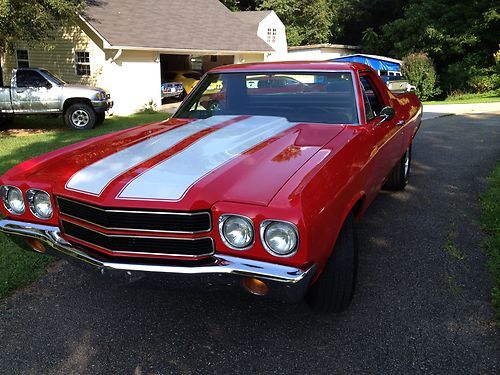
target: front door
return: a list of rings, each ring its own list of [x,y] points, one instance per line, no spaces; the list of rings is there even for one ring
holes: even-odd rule
[[[388,105],[380,93],[375,83],[369,74],[363,75],[360,77],[362,93],[364,101],[365,113],[367,124],[372,140],[371,161],[370,159],[372,177],[378,187],[382,186],[388,176],[402,155],[403,139],[400,133],[400,128],[397,124],[397,118],[389,120],[381,121],[380,112],[384,107]]]
[[[44,77],[37,71],[25,69],[18,69],[15,74],[16,87],[12,91],[12,104],[15,113],[38,113],[55,112],[59,111],[59,100],[60,92],[59,87],[54,86]]]

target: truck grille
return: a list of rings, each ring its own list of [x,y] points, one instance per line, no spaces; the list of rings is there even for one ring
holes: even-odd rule
[[[121,230],[148,231],[172,233],[186,233],[191,234],[207,232],[211,231],[211,216],[209,212],[171,212],[147,210],[108,209],[95,206],[61,197],[57,197],[57,202],[59,210],[61,214],[72,218],[84,221],[109,230]]]
[[[188,238],[184,239],[163,237],[154,237],[123,235],[110,235],[99,232],[68,221],[62,220],[61,223],[65,234],[79,240],[118,254],[123,253],[133,253],[139,255],[166,255],[176,257],[193,257],[197,258],[214,254],[214,246],[212,238]]]

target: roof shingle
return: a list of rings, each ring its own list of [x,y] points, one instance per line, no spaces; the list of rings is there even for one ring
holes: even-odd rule
[[[81,16],[113,47],[131,47],[178,51],[191,50],[221,52],[263,52],[272,51],[271,47],[257,36],[254,28],[250,23],[243,21],[217,0],[91,0]]]

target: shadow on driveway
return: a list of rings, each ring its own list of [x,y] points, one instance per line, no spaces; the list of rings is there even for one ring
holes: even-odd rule
[[[480,243],[483,238],[479,228],[478,194],[485,188],[485,180],[500,155],[500,125],[496,114],[438,118],[424,123],[414,145],[412,179],[406,191],[398,193],[383,192],[374,203],[359,227],[361,253],[359,283],[351,309],[341,315],[315,315],[303,305],[288,305],[249,296],[227,286],[231,281],[224,278],[214,285],[205,285],[203,279],[173,277],[165,284],[152,278],[123,286],[86,273],[61,262],[51,267],[45,277],[29,288],[6,300],[0,310],[0,373],[110,373],[133,374],[200,373],[358,373],[499,373],[500,348],[490,303],[490,284]],[[453,257],[444,247],[450,239],[463,256],[463,261]]]

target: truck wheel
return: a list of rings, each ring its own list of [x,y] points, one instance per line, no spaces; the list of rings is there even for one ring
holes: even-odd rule
[[[0,129],[3,129],[8,127],[13,121],[13,117],[11,116],[0,116]]]
[[[101,125],[105,120],[105,112],[99,112],[101,113],[96,113],[96,125]]]
[[[411,143],[410,145],[394,169],[386,182],[384,186],[385,189],[397,191],[398,190],[404,190],[404,189],[408,183],[410,173],[411,161]]]
[[[313,284],[306,297],[309,305],[312,309],[318,312],[338,313],[347,309],[352,299],[355,288],[357,275],[358,257],[358,250],[353,215],[349,214],[344,223],[335,244],[331,255],[322,273],[314,285]]]
[[[66,125],[75,130],[81,130],[92,129],[96,124],[96,114],[91,106],[87,104],[83,103],[77,103],[70,106],[65,112],[64,117]]]

